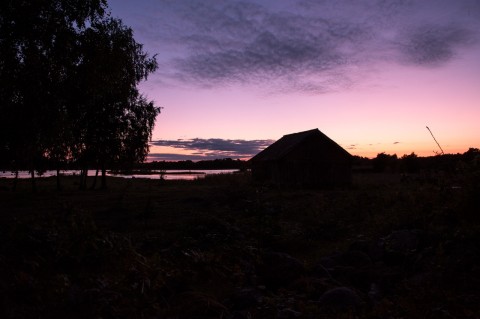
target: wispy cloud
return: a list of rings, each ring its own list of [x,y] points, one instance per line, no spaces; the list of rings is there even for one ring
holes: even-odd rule
[[[454,57],[457,48],[469,44],[473,39],[473,35],[471,31],[466,28],[455,26],[427,25],[423,25],[411,30],[404,35],[405,39],[405,43],[401,44],[399,48],[403,56],[405,62],[416,65],[437,66],[442,64],[448,61]]]
[[[211,6],[210,16],[214,11],[213,24],[212,28],[203,29],[204,33],[192,35],[183,38],[188,47],[194,49],[185,57],[176,59],[174,63],[178,78],[184,81],[207,86],[227,85],[233,83],[266,83],[280,87],[289,87],[294,90],[313,92],[317,91],[322,92],[329,90],[334,86],[341,86],[350,83],[342,70],[353,63],[355,51],[368,36],[368,30],[355,23],[349,23],[321,17],[311,17],[298,14],[272,11],[265,7],[245,2],[234,2],[217,11]],[[191,21],[199,26],[205,26],[204,16],[193,15]]]
[[[478,41],[480,14],[480,7],[475,0],[455,1],[369,0],[361,1],[344,0],[334,1],[307,0],[278,2],[264,1],[184,1],[161,0],[156,3],[157,9],[152,11],[152,17],[145,19],[144,34],[161,49],[167,46],[173,54],[159,54],[162,67],[161,76],[189,85],[208,87],[233,84],[262,85],[278,91],[299,91],[309,93],[321,93],[350,87],[362,79],[372,64],[379,62],[437,67],[446,63],[455,57],[461,48]]]
[[[351,144],[345,147],[345,148],[349,150],[353,150],[357,149],[358,145],[359,144]]]
[[[233,158],[231,159],[247,158],[251,157],[259,152],[275,141],[271,140],[235,140],[212,138],[214,139],[206,139],[194,138],[196,139],[180,140],[158,140],[151,143],[152,146],[165,146],[190,151],[190,154],[174,154],[152,153],[148,156],[150,160],[162,159],[163,160],[183,160],[187,159],[194,160],[200,160],[224,158]]]

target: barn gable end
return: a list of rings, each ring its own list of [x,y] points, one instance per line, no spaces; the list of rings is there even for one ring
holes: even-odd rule
[[[351,182],[351,162],[352,156],[340,146],[317,129],[290,134],[284,136],[251,159],[252,169],[252,175],[255,180],[265,182],[270,182],[279,185],[298,187],[327,187],[349,185]]]

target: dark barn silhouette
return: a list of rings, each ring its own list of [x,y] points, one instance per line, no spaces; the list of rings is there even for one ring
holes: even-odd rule
[[[254,180],[262,182],[269,182],[281,186],[317,188],[351,185],[352,176],[351,169],[352,157],[347,151],[317,129],[306,131],[285,135],[280,139],[255,156],[250,160],[252,169],[252,175]]]

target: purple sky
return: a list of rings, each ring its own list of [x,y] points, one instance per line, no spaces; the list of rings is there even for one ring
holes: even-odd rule
[[[160,67],[142,86],[142,92],[164,109],[158,118],[151,149],[151,159],[247,158],[285,134],[317,128],[355,155],[374,157],[377,153],[433,155],[438,148],[425,126],[429,126],[445,151],[449,153],[463,152],[480,144],[480,61],[480,2],[476,0],[390,0],[359,0],[321,1],[317,0],[263,1],[110,0],[112,15],[120,18],[135,31],[135,37],[150,54],[156,54]]]

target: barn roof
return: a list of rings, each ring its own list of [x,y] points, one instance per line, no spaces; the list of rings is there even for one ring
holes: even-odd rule
[[[344,152],[346,156],[351,156],[348,152],[327,136],[317,129],[313,129],[311,130],[285,135],[252,158],[251,161],[268,161],[281,159],[293,150],[303,141],[308,138],[313,136],[317,136],[325,142],[332,145],[337,148]]]

